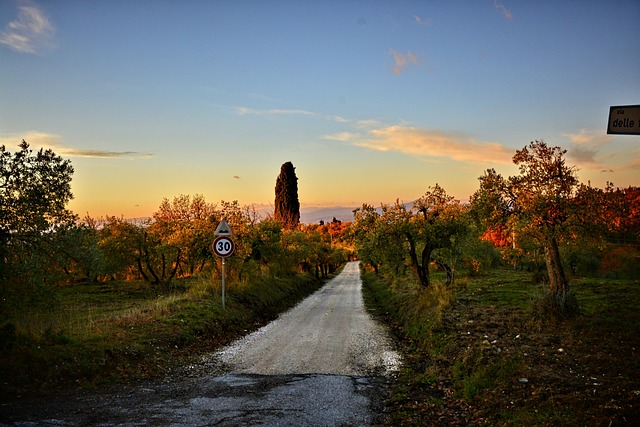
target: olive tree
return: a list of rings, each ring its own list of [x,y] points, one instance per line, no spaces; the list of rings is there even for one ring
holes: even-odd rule
[[[448,195],[440,185],[437,184],[433,187],[429,187],[425,194],[414,203],[408,227],[405,232],[405,236],[409,244],[411,265],[421,285],[428,287],[430,284],[429,265],[436,250],[450,249],[454,246],[457,236],[463,234],[466,226],[466,221],[464,217],[464,207],[452,196]],[[446,284],[452,283],[454,278],[452,265],[439,258],[438,263],[445,271],[447,275]]]
[[[558,241],[569,221],[575,214],[575,205],[573,199],[579,183],[575,173],[576,169],[567,165],[564,158],[566,151],[558,147],[550,147],[543,141],[534,141],[516,152],[512,160],[519,168],[520,174],[505,179],[494,170],[489,168],[480,179],[480,188],[471,198],[471,205],[490,223],[506,223],[507,217],[515,217],[521,232],[535,237],[542,247],[548,276],[549,289],[555,308],[566,311],[571,303],[569,296],[569,284],[562,265]]]
[[[72,223],[76,217],[65,207],[72,197],[70,184],[74,170],[69,160],[65,160],[50,150],[41,149],[35,153],[23,139],[18,151],[11,154],[4,145],[0,146],[0,281],[4,298],[0,304],[5,305],[12,294],[21,294],[21,300],[38,294],[47,281],[52,279],[46,274],[54,261],[50,254],[52,249],[51,242],[53,228],[57,225]],[[28,289],[34,290],[31,294]]]
[[[354,212],[353,235],[358,256],[377,270],[383,266],[396,274],[408,264],[421,286],[429,287],[431,283],[429,267],[437,250],[452,249],[458,237],[463,233],[467,222],[464,216],[464,207],[453,197],[448,195],[440,185],[437,184],[433,187],[429,187],[425,194],[411,205],[403,203],[398,200],[393,205],[381,204],[380,213],[370,205],[365,205]],[[439,257],[438,264],[447,272],[447,283],[451,283],[454,277],[452,264],[445,261],[445,257]]]

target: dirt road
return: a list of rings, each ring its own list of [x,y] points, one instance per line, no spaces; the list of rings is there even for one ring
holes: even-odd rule
[[[358,262],[350,262],[333,281],[267,326],[221,351],[217,356],[235,372],[269,375],[304,374],[308,373],[359,376],[384,373],[397,367],[398,361],[396,353],[392,351],[385,331],[366,313],[363,304]]]
[[[296,307],[258,331],[184,369],[184,374],[153,383],[130,386],[106,392],[67,396],[49,401],[34,401],[0,405],[0,426],[35,425],[90,425],[113,426],[145,425],[162,426],[244,426],[248,425],[281,426],[356,426],[377,424],[385,374],[397,369],[399,358],[392,350],[386,332],[364,311],[358,265],[354,262],[346,265],[342,273]]]

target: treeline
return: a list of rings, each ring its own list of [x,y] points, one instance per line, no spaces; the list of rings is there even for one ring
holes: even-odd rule
[[[0,252],[1,320],[9,320],[15,311],[56,306],[56,286],[127,280],[143,280],[155,286],[172,286],[178,279],[205,274],[215,279],[221,266],[211,247],[215,237],[214,233],[222,218],[231,226],[237,249],[234,255],[226,260],[226,274],[229,280],[245,283],[255,280],[304,273],[324,278],[346,261],[350,253],[342,238],[344,227],[338,222],[322,225],[305,225],[281,219],[286,212],[281,209],[276,217],[260,218],[252,208],[233,202],[208,203],[201,195],[179,195],[172,200],[164,199],[151,219],[142,223],[135,223],[119,217],[93,218],[87,216],[81,220],[65,207],[71,198],[70,185],[73,169],[70,163],[49,150],[34,152],[24,140],[19,151],[10,154],[4,146],[0,147],[2,174],[0,181]],[[297,180],[294,173],[288,180],[294,184]],[[293,173],[293,167],[289,162],[288,173]],[[297,186],[294,195],[287,196],[297,198]]]
[[[436,268],[444,272],[444,284],[452,284],[460,273],[477,274],[488,268],[503,265],[535,271],[539,282],[545,282],[547,291],[542,304],[555,314],[570,315],[578,312],[578,306],[570,288],[571,276],[603,275],[609,277],[640,278],[640,187],[619,189],[610,184],[603,190],[578,181],[575,168],[567,165],[564,158],[565,150],[549,146],[542,141],[534,141],[515,153],[513,160],[520,170],[520,174],[506,178],[489,168],[479,179],[479,188],[471,197],[469,204],[462,204],[436,183],[420,198],[409,205],[398,200],[393,204],[384,204],[379,208],[366,204],[357,210],[351,232],[358,257],[376,272],[391,280],[406,273],[412,274],[419,285],[428,289],[432,282],[430,270]]]
[[[276,211],[273,217],[259,218],[256,212],[235,202],[208,203],[202,195],[183,195],[163,200],[150,221],[139,225],[117,217],[79,219],[65,207],[71,198],[70,185],[73,169],[70,163],[47,149],[34,153],[24,140],[16,154],[0,147],[2,174],[0,178],[0,273],[2,297],[0,311],[6,319],[15,308],[56,302],[51,289],[58,285],[121,280],[142,280],[163,287],[180,278],[206,273],[215,276],[220,266],[211,248],[217,224],[224,218],[233,229],[237,252],[225,262],[230,279],[245,283],[254,279],[308,273],[323,278],[354,254],[378,273],[390,277],[410,272],[421,287],[431,286],[431,269],[443,270],[446,284],[453,284],[460,273],[474,274],[501,264],[538,271],[540,280],[546,282],[554,305],[565,310],[570,304],[570,275],[604,275],[635,278],[640,274],[638,245],[640,240],[640,190],[636,187],[599,189],[578,181],[575,169],[565,164],[564,150],[536,140],[515,153],[513,160],[521,174],[505,178],[490,168],[479,179],[479,188],[464,205],[436,183],[423,196],[409,204],[398,201],[378,207],[366,204],[354,211],[354,223],[299,224],[299,204],[297,200],[297,180],[292,163],[285,163],[276,182]]]
[[[219,278],[220,260],[214,254],[211,246],[215,238],[214,232],[223,217],[231,227],[237,248],[233,256],[226,259],[226,274],[229,280],[246,283],[259,278],[282,277],[300,273],[307,273],[324,278],[347,260],[350,251],[341,243],[342,229],[337,232],[334,224],[301,226],[294,229],[284,229],[281,222],[269,218],[261,220],[253,209],[234,202],[209,203],[200,195],[179,195],[172,200],[164,199],[151,219],[138,224],[116,217],[98,218],[85,217],[82,221],[58,224],[30,241],[12,242],[10,262],[12,271],[4,290],[17,296],[32,287],[31,304],[38,298],[37,286],[74,285],[85,283],[131,280],[143,280],[157,286],[173,285],[179,279],[205,273]],[[44,288],[41,296],[50,297]]]
[[[236,280],[246,282],[258,277],[284,276],[301,272],[313,274],[317,277],[325,277],[342,263],[347,255],[346,249],[331,244],[331,237],[326,227],[302,226],[292,230],[283,228],[282,223],[269,218],[261,220],[253,209],[235,202],[208,203],[202,195],[179,195],[172,200],[164,199],[151,219],[140,224],[135,224],[123,218],[111,217],[98,220],[88,217],[77,224],[56,230],[56,240],[63,258],[57,263],[71,282],[142,279],[156,285],[170,284],[172,280],[217,269],[219,264],[211,246],[215,238],[214,232],[223,218],[230,225],[237,248],[234,254],[226,260],[227,275]]]

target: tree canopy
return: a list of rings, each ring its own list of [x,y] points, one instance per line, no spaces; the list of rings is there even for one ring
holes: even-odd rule
[[[48,282],[54,280],[52,274],[48,270],[55,255],[52,253],[54,228],[72,224],[75,217],[65,206],[72,197],[70,185],[73,169],[69,160],[64,160],[51,150],[40,149],[36,154],[29,148],[29,144],[23,140],[19,146],[20,150],[13,153],[9,152],[4,145],[0,146],[0,287],[3,297],[0,303],[0,313],[4,311],[14,298],[28,300],[28,304],[33,304],[36,299],[47,300],[42,291]]]
[[[73,198],[70,185],[74,170],[69,160],[64,160],[50,149],[46,150],[42,149],[35,153],[29,148],[29,144],[23,140],[20,146],[20,150],[13,153],[9,152],[4,145],[0,146],[0,232],[4,240],[10,233],[17,237],[27,234],[33,234],[47,230],[53,225],[74,219],[73,214],[66,208],[66,204]]]
[[[480,217],[493,224],[505,224],[510,217],[516,219],[521,232],[536,238],[542,246],[548,275],[550,293],[559,309],[566,310],[568,302],[569,286],[560,257],[558,239],[565,226],[567,226],[576,206],[573,201],[579,182],[575,174],[575,168],[566,165],[564,157],[566,151],[558,147],[550,147],[543,141],[534,141],[516,152],[512,160],[519,168],[520,174],[504,179],[492,169],[487,170],[480,179],[480,188],[471,198],[471,202],[477,212],[481,212]]]

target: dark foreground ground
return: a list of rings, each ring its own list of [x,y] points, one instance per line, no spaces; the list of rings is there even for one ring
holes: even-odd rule
[[[495,272],[489,275],[469,280],[467,288],[458,290],[456,301],[442,313],[442,320],[427,339],[428,347],[421,347],[388,307],[387,316],[405,350],[405,370],[392,385],[391,396],[385,404],[390,415],[389,424],[447,426],[480,425],[551,426],[640,426],[640,282],[597,279],[574,280],[574,287],[582,313],[575,318],[556,322],[536,321],[531,308],[535,298],[535,289],[526,273]]]

